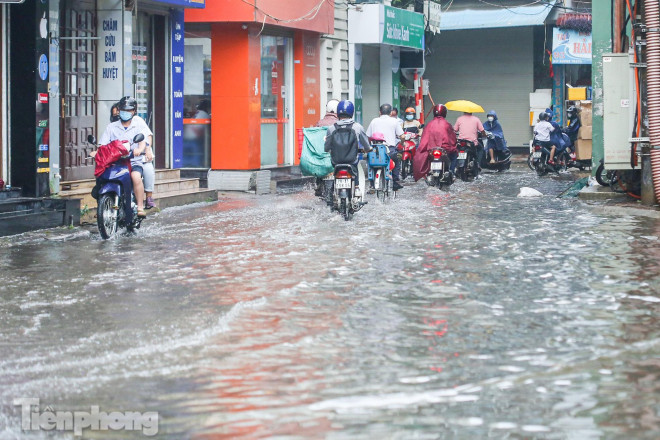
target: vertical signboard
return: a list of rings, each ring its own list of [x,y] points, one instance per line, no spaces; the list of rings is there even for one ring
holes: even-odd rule
[[[172,141],[172,168],[179,168],[182,166],[183,152],[183,118],[184,100],[183,96],[184,84],[184,12],[181,10],[173,10],[170,16],[171,20],[172,38],[171,46],[172,56],[172,70],[171,74],[172,80],[172,106],[173,110],[172,129],[173,136]]]
[[[49,0],[49,15],[48,26],[50,43],[49,54],[49,100],[58,104],[60,97],[59,68],[59,12],[60,0]],[[60,172],[59,165],[60,161],[59,152],[59,140],[60,136],[59,125],[57,122],[50,124],[50,121],[59,121],[59,105],[54,105],[49,107],[49,149],[50,171],[49,175],[50,189],[51,194],[59,192],[59,180]]]
[[[40,197],[49,195],[50,154],[49,117],[49,96],[48,92],[49,64],[48,55],[50,50],[48,36],[48,26],[49,6],[46,0],[36,2],[36,48],[34,57],[36,78],[36,91],[37,95],[36,104],[36,174],[36,195]]]
[[[97,58],[97,90],[98,102],[97,125],[102,131],[109,122],[111,106],[124,96],[123,71],[123,46],[121,2],[116,0],[99,0],[98,21],[98,34],[99,40]]]
[[[400,109],[400,94],[399,96],[400,88],[400,49],[397,47],[392,49],[392,107],[399,109],[399,117],[403,118],[404,109]]]
[[[562,126],[564,125],[564,112],[565,90],[565,69],[563,65],[554,65],[553,72],[554,70],[552,97],[554,120]]]
[[[134,82],[135,92],[135,96],[138,106],[138,112],[137,114],[149,123],[148,113],[149,107],[148,92],[148,59],[147,46],[142,42],[137,42],[133,46],[132,55],[133,67],[133,71],[135,78]]]
[[[362,71],[361,67],[362,61],[362,46],[359,44],[355,44],[354,57],[354,101],[355,111],[354,118],[358,123],[362,124],[363,103],[362,100]]]

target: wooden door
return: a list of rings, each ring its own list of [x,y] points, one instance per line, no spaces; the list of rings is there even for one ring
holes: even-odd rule
[[[96,39],[96,18],[93,10],[83,9],[74,5],[63,9],[61,35],[66,38],[60,39],[61,59],[62,118],[61,137],[61,166],[62,180],[67,181],[93,178],[94,162],[84,160],[92,149],[87,143],[88,134],[94,134],[98,139],[99,135],[96,131],[96,104],[95,97],[96,89],[95,66],[97,44]]]

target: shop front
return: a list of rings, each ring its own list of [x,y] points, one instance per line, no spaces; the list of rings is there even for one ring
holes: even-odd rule
[[[349,80],[352,85],[352,98],[355,102],[357,122],[366,123],[378,116],[380,104],[389,103],[396,108],[402,106],[400,98],[401,70],[401,57],[403,52],[420,53],[424,50],[424,18],[423,14],[379,4],[365,4],[358,10],[349,10],[348,18],[349,68]],[[408,106],[408,102],[402,104]]]
[[[186,11],[185,51],[186,63],[184,98],[186,119],[184,125],[184,162],[193,167],[206,167],[215,170],[255,170],[294,165],[297,161],[295,129],[313,125],[319,120],[320,94],[319,78],[320,74],[319,43],[321,33],[333,33],[333,8],[327,3],[318,7],[318,2],[307,0],[290,5],[274,0],[259,1],[258,7],[238,0],[222,0],[208,5],[204,11]],[[314,14],[304,14],[309,10],[315,10]]]

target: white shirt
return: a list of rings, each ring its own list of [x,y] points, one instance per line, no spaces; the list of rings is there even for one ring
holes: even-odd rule
[[[397,120],[388,115],[381,115],[380,117],[372,120],[368,128],[366,133],[369,138],[375,133],[382,133],[388,146],[396,146],[399,142],[400,136],[404,134],[401,124]]]
[[[122,141],[127,140],[131,142],[131,150],[138,148],[138,144],[132,143],[133,138],[138,134],[142,133],[147,141],[148,136],[152,136],[153,134],[143,119],[137,115],[132,118],[131,123],[128,127],[123,127],[121,120],[109,124],[99,141],[99,145],[105,145],[115,140],[119,140]],[[144,153],[142,155],[131,159],[131,165],[136,165],[141,166],[144,160]]]
[[[549,122],[545,121],[540,121],[534,126],[535,139],[546,142],[550,140],[550,132],[554,131],[554,127]]]

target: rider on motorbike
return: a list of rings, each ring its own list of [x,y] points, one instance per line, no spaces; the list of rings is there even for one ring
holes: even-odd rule
[[[375,133],[382,133],[386,139],[386,143],[388,147],[391,160],[396,164],[392,172],[393,184],[392,189],[396,191],[404,187],[399,183],[400,175],[401,161],[398,156],[396,146],[399,142],[399,140],[404,139],[404,134],[402,126],[397,120],[391,117],[392,107],[390,104],[384,104],[380,106],[380,117],[373,119],[367,129],[366,135],[370,137]]]
[[[568,145],[564,138],[561,126],[554,119],[554,113],[552,109],[548,108],[544,111],[548,116],[548,122],[552,125],[554,129],[551,134],[551,141],[556,148],[556,152],[560,154],[568,147]]]
[[[359,159],[358,150],[361,149],[368,153],[371,149],[368,137],[366,135],[363,126],[353,120],[354,110],[354,106],[352,102],[348,100],[341,100],[337,106],[338,122],[328,127],[325,143],[325,151],[330,152],[332,164],[335,165],[343,163],[351,164],[352,174],[357,187],[359,182],[358,177],[358,163]],[[358,145],[349,146],[343,145],[338,145],[334,140],[333,134],[339,130],[350,130],[354,130]],[[351,154],[350,158],[345,157]],[[352,150],[355,152],[353,156]]]
[[[578,116],[578,112],[576,106],[570,106],[567,110],[568,125],[561,130],[568,135],[571,142],[570,146],[572,155],[575,151],[575,144],[577,140],[578,136],[578,132],[581,126],[581,122]]]
[[[142,182],[143,168],[143,156],[148,148],[147,142],[153,134],[143,119],[136,115],[137,109],[137,102],[133,97],[125,96],[119,102],[120,120],[109,124],[100,139],[99,143],[104,146],[115,140],[126,141],[131,141],[138,134],[142,133],[146,139],[137,144],[131,144],[131,178],[137,206],[138,217],[147,217],[144,208],[144,187]]]
[[[464,112],[464,114],[458,118],[454,126],[454,130],[456,131],[458,139],[468,140],[478,146],[479,145],[479,136],[487,136],[483,126],[479,118],[468,112]],[[477,148],[478,156],[476,161],[480,164],[483,156],[483,148]],[[453,166],[455,166],[455,158],[452,162]]]
[[[414,133],[421,137],[422,132],[421,123],[415,118],[416,113],[415,108],[409,107],[405,109],[403,127],[403,131],[406,133]]]
[[[495,151],[508,151],[507,144],[504,138],[502,127],[494,110],[491,110],[487,115],[487,120],[483,125],[485,131],[487,135],[488,139],[486,146],[486,151],[490,157],[490,163],[492,164],[496,162],[495,157]]]
[[[551,140],[551,135],[555,128],[549,121],[551,116],[545,112],[541,112],[539,116],[539,120],[534,127],[534,139],[541,145],[546,148],[550,149],[550,154],[548,162],[550,165],[554,165],[554,160],[553,160],[556,149],[555,144]]]
[[[456,167],[457,151],[457,143],[456,134],[450,123],[445,119],[447,114],[447,108],[441,104],[436,104],[433,109],[434,118],[426,124],[421,138],[417,153],[414,159],[414,164],[413,168],[415,182],[427,176],[429,169],[429,153],[432,148],[437,147],[443,148],[447,153],[451,161],[450,170],[452,173]]]

